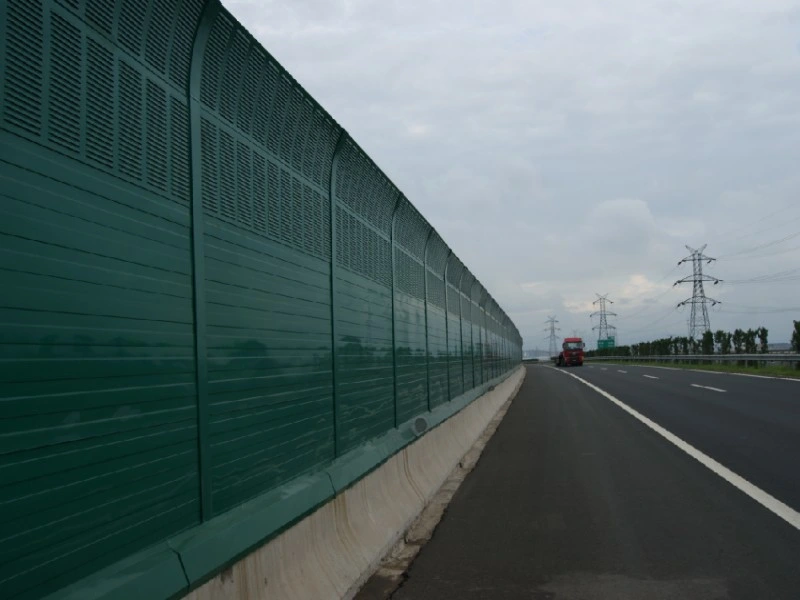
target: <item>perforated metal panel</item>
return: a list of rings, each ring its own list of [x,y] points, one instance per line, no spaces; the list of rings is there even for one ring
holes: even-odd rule
[[[395,352],[395,369],[397,396],[397,422],[404,422],[428,408],[427,353],[426,308],[425,248],[431,228],[405,197],[401,199],[394,212],[393,227],[395,296],[394,302]]]
[[[448,361],[446,296],[445,269],[450,251],[440,236],[434,231],[430,238],[426,251],[427,279],[427,319],[429,396],[431,408],[448,401]]]
[[[449,388],[449,399],[456,397],[466,391],[463,368],[464,352],[462,340],[463,336],[460,286],[466,268],[455,254],[451,254],[446,267],[447,318],[448,322],[447,329]]]
[[[225,510],[330,461],[334,457],[330,264],[330,204],[327,180],[339,129],[282,70],[244,29],[222,10],[212,24],[201,67],[201,192],[204,211],[210,453],[212,501],[215,512]],[[283,119],[271,106],[278,95],[284,99],[283,109],[304,117]],[[305,161],[292,150],[299,143],[307,151]],[[314,115],[315,134],[311,145],[309,131]],[[272,122],[274,138],[268,140],[266,130]]]
[[[336,207],[335,237],[336,241],[334,301],[337,307],[335,328],[337,361],[336,390],[337,424],[337,450],[344,452],[393,427],[397,421],[395,398],[392,301],[393,286],[391,236],[392,214],[400,193],[353,141],[348,139],[341,149],[334,172]]]

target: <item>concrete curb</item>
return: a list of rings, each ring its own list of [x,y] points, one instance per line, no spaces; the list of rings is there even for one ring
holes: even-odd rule
[[[185,600],[234,600],[264,598],[303,600],[350,599],[378,566],[381,560],[409,527],[458,463],[472,446],[503,404],[516,393],[525,375],[525,367],[521,367],[491,390],[390,458],[385,463],[287,530],[185,596]]]

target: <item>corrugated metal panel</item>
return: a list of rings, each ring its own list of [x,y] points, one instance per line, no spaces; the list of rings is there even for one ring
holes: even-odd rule
[[[462,354],[462,371],[465,391],[475,387],[473,359],[475,348],[475,340],[473,340],[472,313],[471,291],[475,280],[474,276],[466,269],[461,280],[460,296],[461,310],[461,322],[462,336],[461,340]]]
[[[482,284],[476,279],[470,289],[470,305],[472,327],[473,351],[473,359],[472,363],[473,377],[473,385],[476,386],[483,382],[482,364],[484,351],[483,344],[483,316],[481,311],[479,305],[483,290]]]
[[[438,234],[434,231],[428,244],[426,252],[427,274],[427,290],[428,294],[427,309],[428,365],[430,404],[432,408],[448,401],[447,313],[444,274],[449,252],[447,246]]]
[[[448,312],[447,316],[448,322],[447,331],[448,335],[449,399],[455,398],[466,391],[464,382],[463,361],[463,347],[462,343],[463,331],[461,320],[461,298],[460,289],[461,281],[466,270],[464,266],[455,254],[451,254],[447,264],[446,285]]]
[[[4,597],[37,597],[199,521],[197,436],[191,272],[186,98],[166,76],[166,49],[150,53],[162,57],[147,68],[139,62],[145,41],[174,30],[173,53],[189,40],[200,2],[185,2],[182,15],[170,10],[153,13],[131,39],[126,28],[114,25],[114,13],[93,3],[64,3],[14,0],[3,3],[6,47],[2,105],[0,224],[0,270],[2,297],[0,312],[0,401],[4,417],[0,424],[0,542],[0,586]],[[173,185],[167,185],[167,165],[172,171]]]
[[[202,127],[202,203],[205,214],[205,279],[208,356],[211,487],[215,514],[268,491],[301,473],[320,468],[334,457],[330,285],[330,203],[327,182],[338,130],[281,71],[257,43],[224,12],[219,13],[212,26],[201,74]],[[276,126],[275,114],[263,120],[276,96],[281,96],[286,111],[295,117]],[[266,140],[271,125],[275,135]],[[305,161],[296,148],[305,149]]]
[[[395,341],[397,422],[402,423],[426,410],[428,406],[428,392],[426,350],[425,279],[425,246],[431,228],[407,200],[401,199],[394,216],[394,242],[395,302]]]
[[[335,229],[336,241],[334,302],[336,306],[336,414],[337,452],[341,454],[392,428],[396,423],[392,310],[392,275],[391,226],[392,213],[400,193],[355,144],[349,140],[345,143],[335,174],[336,214]]]

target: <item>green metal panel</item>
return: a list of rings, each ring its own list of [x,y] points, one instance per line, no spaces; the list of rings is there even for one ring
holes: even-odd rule
[[[471,293],[475,278],[466,268],[460,283],[461,323],[462,334],[461,338],[462,356],[462,373],[464,390],[465,392],[475,387],[473,358],[475,345],[474,347],[472,320],[472,308]]]
[[[472,371],[473,371],[473,386],[476,387],[483,382],[482,363],[484,350],[483,345],[482,326],[483,320],[479,305],[481,300],[483,287],[477,279],[475,279],[470,289],[470,299],[471,329],[473,344]]]
[[[185,95],[192,41],[202,3],[167,4],[147,13],[134,31],[125,20],[130,5],[100,7],[97,3],[7,0],[0,7],[4,41],[0,141],[0,272],[3,303],[0,312],[0,398],[4,417],[0,431],[0,539],[0,589],[4,598],[36,598],[199,521],[197,433],[190,238],[188,109]],[[164,30],[171,32],[169,45],[162,44]]]
[[[339,130],[241,26],[225,11],[218,12],[212,26],[203,57],[199,102],[201,114],[200,193],[205,221],[205,308],[207,316],[210,463],[214,510],[218,513],[276,487],[299,474],[320,468],[334,457],[331,372],[330,287],[330,218],[329,189],[330,169]]]
[[[336,389],[337,415],[337,450],[343,453],[393,427],[395,422],[394,373],[392,337],[392,283],[391,218],[398,191],[353,141],[347,139],[337,163],[336,178],[336,214],[334,227],[337,233],[337,253],[333,258],[337,269],[337,286],[335,291],[337,374]]]
[[[481,373],[481,383],[488,381],[491,377],[491,344],[489,324],[489,318],[487,314],[486,305],[489,300],[489,294],[481,285],[481,295],[479,301],[481,330],[482,346]]]
[[[431,229],[424,219],[408,201],[402,198],[394,217],[395,310],[395,342],[397,405],[397,422],[402,423],[428,409],[425,314],[425,245]]]
[[[485,312],[482,306],[484,290],[481,285],[480,294],[480,298],[477,303],[477,315],[476,319],[478,323],[479,345],[479,351],[476,362],[476,379],[481,385],[487,381],[486,372],[486,364],[488,360],[488,344],[487,335],[485,327]]]
[[[502,332],[500,320],[498,320],[501,315],[499,308],[495,300],[491,297],[489,306],[491,329],[492,364],[491,373],[492,378],[499,376],[502,372],[503,368],[502,363],[502,342],[501,338]]]
[[[428,369],[430,404],[431,408],[438,406],[448,400],[447,322],[445,291],[446,287],[444,271],[449,254],[449,250],[439,235],[434,231],[426,248],[427,278],[427,290],[428,296],[427,307]]]
[[[101,584],[87,583],[84,591],[145,589],[118,583],[152,576],[164,579],[147,590],[179,590],[183,580],[196,581],[356,480],[411,440],[410,420],[425,412],[434,423],[455,413],[521,360],[519,332],[450,250],[378,167],[216,0],[5,0],[0,3],[2,86],[0,108],[0,359],[0,397],[5,417],[0,426],[0,542],[0,588],[6,598],[38,598],[95,571]],[[242,506],[285,502],[243,525]],[[180,564],[162,545],[171,537],[181,555]],[[329,471],[309,489],[295,482]]]
[[[447,264],[447,284],[446,288],[447,294],[447,335],[449,375],[449,401],[465,392],[463,370],[463,358],[461,312],[461,304],[460,283],[465,270],[464,266],[455,254],[450,254]]]
[[[485,328],[487,344],[487,356],[485,364],[486,379],[492,379],[498,374],[495,372],[496,350],[496,337],[495,333],[496,329],[493,312],[494,308],[494,299],[487,293],[484,305]]]

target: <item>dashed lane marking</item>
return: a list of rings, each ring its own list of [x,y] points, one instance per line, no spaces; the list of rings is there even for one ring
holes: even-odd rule
[[[706,386],[697,384],[691,384],[692,387],[700,388],[723,393],[727,391],[723,389],[710,386]]]

